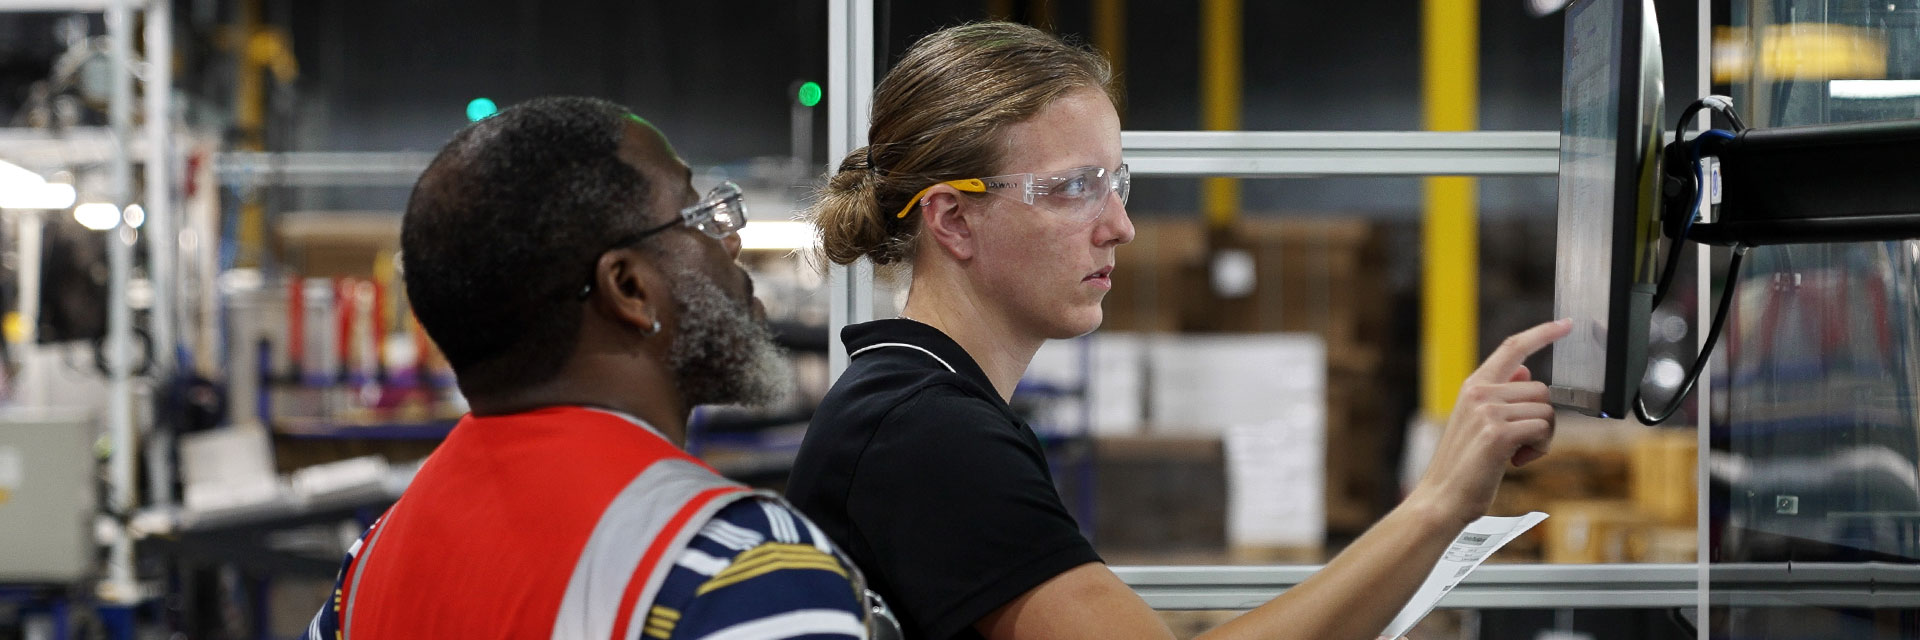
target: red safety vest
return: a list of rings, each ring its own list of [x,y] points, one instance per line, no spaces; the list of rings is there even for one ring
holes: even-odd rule
[[[722,477],[641,422],[614,412],[561,406],[508,416],[464,418],[421,468],[400,500],[368,531],[343,577],[339,603],[344,640],[472,638],[638,639],[657,591],[687,543],[719,509],[754,492]]]

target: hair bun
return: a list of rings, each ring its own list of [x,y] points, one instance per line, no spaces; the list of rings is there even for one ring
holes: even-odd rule
[[[826,259],[836,264],[848,265],[865,256],[877,264],[888,264],[902,258],[891,246],[889,229],[877,197],[879,177],[867,163],[868,149],[864,147],[849,154],[838,166],[838,171],[828,177],[815,202],[805,216],[817,227],[821,250]]]

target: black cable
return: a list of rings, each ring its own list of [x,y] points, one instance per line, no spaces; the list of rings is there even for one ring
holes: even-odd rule
[[[1725,116],[1733,126],[1736,133],[1748,128],[1733,106],[1731,98],[1725,96],[1713,95],[1692,102],[1684,109],[1680,118],[1675,127],[1676,140],[1685,130],[1687,125],[1700,111],[1710,109]]]
[[[1670,418],[1684,404],[1684,400],[1694,387],[1717,341],[1730,305],[1742,258],[1749,248],[1737,245],[1730,260],[1727,281],[1707,339],[1682,385],[1671,400],[1671,405],[1655,419],[1646,406],[1643,394],[1636,392],[1634,406],[1635,416],[1647,425],[1659,424]],[[1732,105],[1731,98],[1714,95],[1694,101],[1685,108],[1675,127],[1675,141],[1683,141],[1686,127],[1699,112],[1710,109],[1724,115],[1734,127],[1736,132],[1746,130],[1746,125]],[[1671,247],[1666,262],[1658,278],[1651,308],[1657,309],[1670,291],[1683,251],[1682,243],[1686,237],[1675,237],[1670,240]],[[1697,172],[1693,187],[1697,194],[1708,187],[1699,181]],[[1690,218],[1699,215],[1699,207],[1703,206],[1696,197],[1696,207],[1685,214]]]
[[[1736,132],[1743,131],[1748,128],[1741,118],[1731,105],[1728,105],[1722,113],[1728,117]]]
[[[1670,241],[1669,255],[1657,282],[1656,291],[1649,309],[1657,309],[1664,300],[1670,289],[1673,282],[1673,277],[1679,264],[1682,253],[1684,238],[1675,238]]]
[[[1689,144],[1693,147],[1692,168],[1692,204],[1686,214],[1687,220],[1678,231],[1668,230],[1671,236],[1668,257],[1657,282],[1656,292],[1651,307],[1658,308],[1669,291],[1682,254],[1681,245],[1691,227],[1702,215],[1702,209],[1711,206],[1701,197],[1708,186],[1703,182],[1700,167],[1700,144],[1709,136],[1724,138],[1729,137],[1724,131],[1710,130],[1702,133],[1689,141],[1684,138],[1684,128],[1690,115],[1705,107],[1706,99],[1689,106],[1688,116],[1684,114],[1675,132],[1675,144]],[[1731,106],[1726,106],[1727,112],[1731,115]],[[1735,115],[1735,124],[1739,124]]]
[[[1657,425],[1672,417],[1684,405],[1686,397],[1691,393],[1704,369],[1724,327],[1736,289],[1743,257],[1751,248],[1744,245],[1734,247],[1728,266],[1726,281],[1707,336],[1693,364],[1689,369],[1683,383],[1671,398],[1669,406],[1656,417],[1651,416],[1642,393],[1636,393],[1634,408],[1635,415],[1643,424]]]
[[[1731,99],[1716,95],[1696,100],[1685,107],[1674,128],[1674,138],[1676,143],[1683,142],[1686,127],[1699,112],[1710,109],[1726,114],[1737,130],[1744,129],[1744,125],[1732,110]],[[1672,247],[1658,280],[1651,308],[1658,308],[1668,293],[1678,266],[1682,252],[1680,243],[1684,241],[1685,237],[1673,237],[1670,243]],[[1698,190],[1705,187],[1696,181],[1692,188]],[[1696,216],[1699,212],[1695,210],[1686,212],[1688,216]]]
[[[1697,634],[1697,627],[1693,622],[1686,619],[1683,608],[1673,608],[1667,610],[1669,616],[1669,620],[1690,636]]]

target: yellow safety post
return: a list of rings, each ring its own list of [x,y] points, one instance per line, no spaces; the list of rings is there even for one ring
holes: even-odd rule
[[[1012,0],[987,0],[987,6],[986,11],[989,18],[996,20],[1011,20],[1013,17]]]
[[[1477,212],[1477,183],[1472,177],[1427,177],[1424,187],[1424,244],[1421,406],[1429,420],[1444,421],[1452,410],[1461,384],[1474,368],[1478,359]],[[1478,57],[1478,0],[1422,0],[1424,127],[1433,131],[1467,131],[1477,129]]]
[[[245,0],[239,7],[239,23],[226,29],[222,39],[222,46],[235,55],[237,62],[234,108],[236,129],[240,132],[239,149],[247,151],[265,150],[266,93],[262,73],[270,72],[278,82],[291,82],[298,73],[289,37],[282,29],[262,26],[260,0]],[[245,195],[237,231],[239,252],[236,261],[239,266],[258,266],[264,253],[266,232],[263,206],[257,197]]]
[[[1027,6],[1028,11],[1027,24],[1050,32],[1055,31],[1057,26],[1055,22],[1053,6],[1050,0],[1032,0]]]
[[[1235,131],[1241,129],[1242,75],[1242,0],[1204,0],[1201,6],[1202,44],[1201,79],[1203,129],[1213,131]],[[1240,184],[1236,178],[1205,178],[1202,189],[1202,208],[1211,229],[1225,229],[1232,225],[1241,209]]]
[[[1104,53],[1109,61],[1114,76],[1124,89],[1125,79],[1126,53],[1126,0],[1094,0],[1092,11],[1092,36],[1095,47]],[[1123,118],[1125,105],[1121,106]]]

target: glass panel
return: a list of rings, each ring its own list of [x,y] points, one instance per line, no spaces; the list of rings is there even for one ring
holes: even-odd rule
[[[1920,562],[1920,417],[1913,404],[1920,387],[1920,272],[1920,242],[1881,242],[1763,247],[1748,254],[1725,335],[1724,370],[1717,374],[1712,460],[1714,561],[1720,562]],[[1803,0],[1733,4],[1733,28],[1720,34],[1723,50],[1747,52],[1754,65],[1716,59],[1716,75],[1731,82],[1735,100],[1753,126],[1786,126],[1920,117],[1920,91],[1907,91],[1920,73],[1920,9],[1908,3]],[[1785,596],[1766,609],[1739,602],[1715,615],[1714,637],[1913,637],[1920,632],[1920,611],[1894,599],[1879,599],[1858,610],[1793,604]],[[1716,602],[1739,588],[1716,579]]]
[[[1911,527],[1920,517],[1920,482],[1916,482],[1916,418],[1913,402],[1920,379],[1913,368],[1920,335],[1919,243],[1874,243],[1853,245],[1803,245],[1756,250],[1750,256],[1728,332],[1726,455],[1719,466],[1731,488],[1719,553],[1722,561],[1920,559],[1920,540]]]
[[[1064,498],[1108,561],[1117,564],[1299,563],[1324,561],[1397,502],[1409,459],[1424,463],[1431,445],[1412,424],[1417,407],[1421,234],[1417,178],[1357,178],[1246,180],[1247,210],[1227,234],[1210,233],[1193,209],[1195,179],[1147,178],[1135,183],[1134,242],[1121,247],[1101,331],[1083,339],[1048,343],[1036,358],[1014,402],[1055,450],[1054,473]],[[1503,516],[1539,510],[1557,515],[1499,554],[1505,562],[1691,562],[1695,556],[1692,412],[1684,410],[1666,429],[1563,415],[1553,456],[1511,474],[1492,511]],[[1547,318],[1552,313],[1553,177],[1481,179],[1480,350],[1486,354],[1506,336]],[[1679,369],[1693,360],[1694,273],[1689,255],[1652,342],[1655,360]],[[1676,381],[1655,375],[1648,387],[1649,402],[1662,406]],[[1528,363],[1537,376],[1550,371],[1544,353]]]

